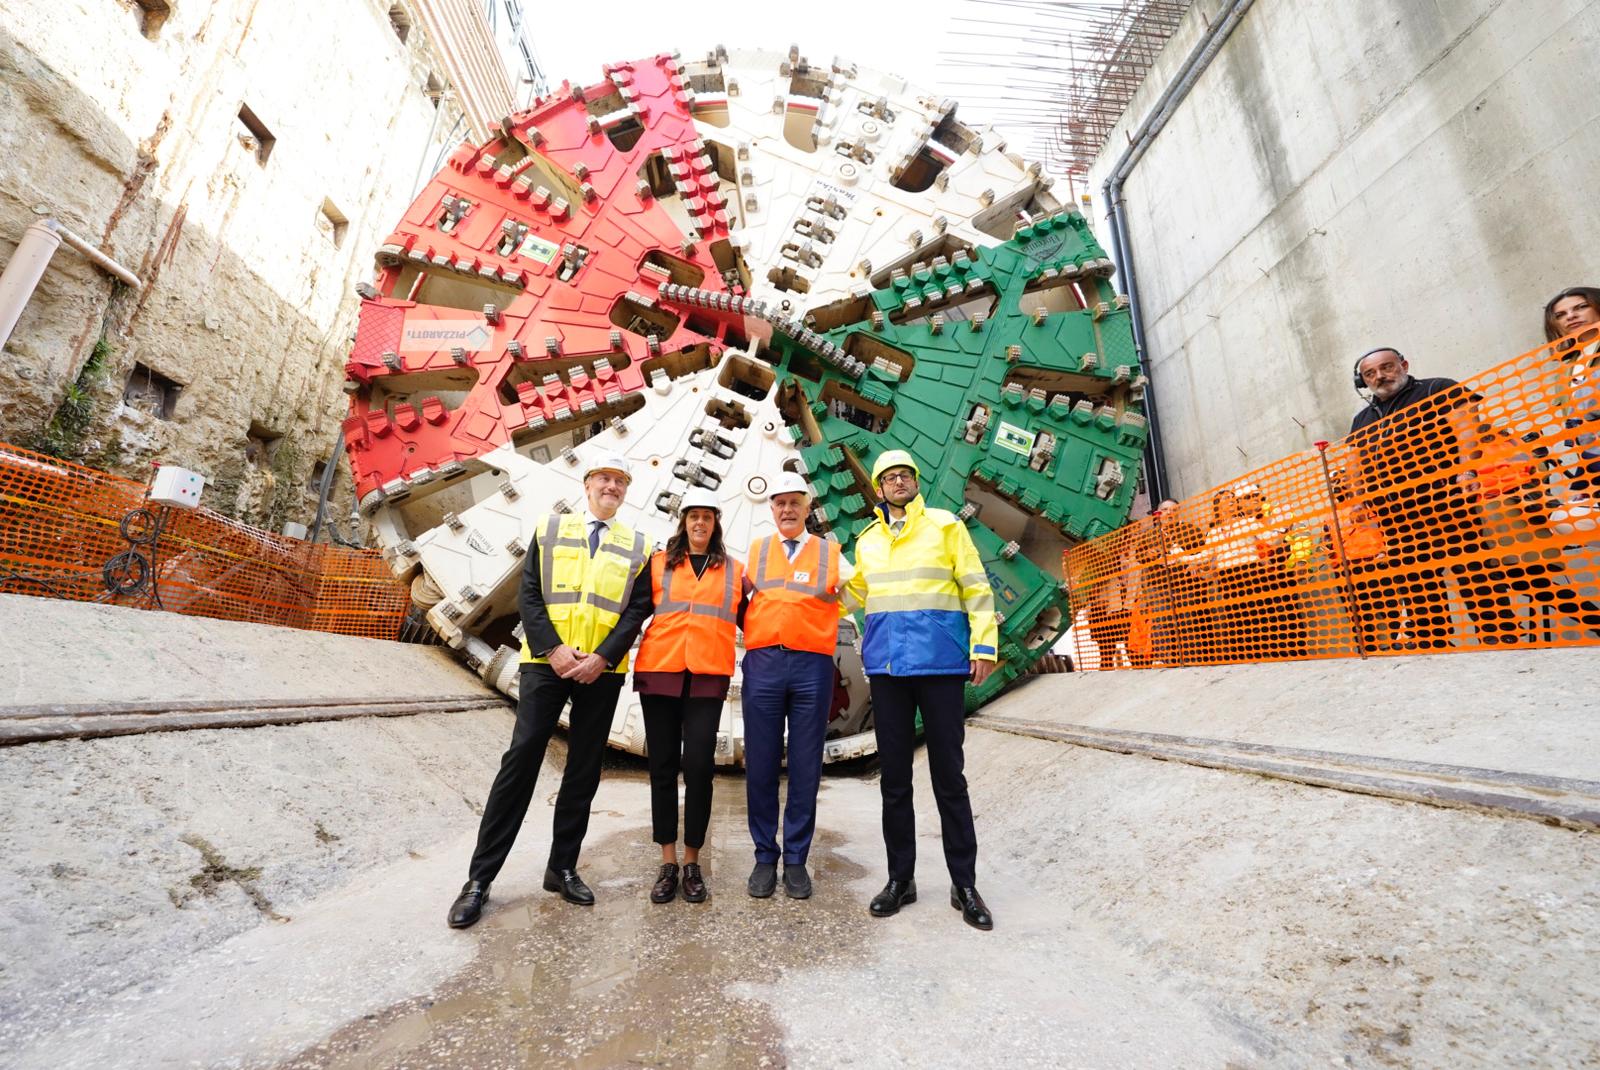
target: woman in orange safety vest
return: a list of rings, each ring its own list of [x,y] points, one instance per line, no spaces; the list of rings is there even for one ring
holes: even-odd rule
[[[649,896],[654,903],[669,903],[677,894],[678,777],[681,770],[685,786],[682,893],[687,902],[703,902],[709,895],[698,860],[709,823],[717,730],[735,666],[736,627],[744,596],[744,567],[725,552],[717,497],[711,492],[697,487],[683,496],[678,530],[650,563],[654,611],[634,662],[634,684],[643,709],[651,787],[653,839],[661,848],[661,869]]]
[[[1586,597],[1593,587],[1567,581],[1565,564],[1550,551],[1559,544],[1551,532],[1548,490],[1530,450],[1506,431],[1486,423],[1479,425],[1476,441],[1468,453],[1485,544],[1498,554],[1485,561],[1481,580],[1463,586],[1463,597],[1474,613],[1481,641],[1489,645],[1514,644],[1525,638],[1515,608],[1515,596],[1523,595],[1552,615],[1545,627],[1555,632],[1562,616],[1578,622],[1589,632],[1600,636],[1600,606]]]

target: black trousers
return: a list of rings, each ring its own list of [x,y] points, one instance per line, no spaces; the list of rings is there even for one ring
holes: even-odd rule
[[[1489,645],[1518,643],[1522,637],[1519,617],[1513,607],[1514,596],[1521,595],[1555,613],[1577,620],[1588,630],[1600,633],[1600,606],[1584,597],[1582,592],[1559,580],[1566,570],[1560,560],[1542,560],[1536,552],[1476,562],[1468,580],[1463,582],[1463,594],[1478,631],[1480,642]]]
[[[673,844],[678,840],[678,779],[681,772],[685,786],[684,815],[684,845],[698,850],[704,845],[713,795],[714,752],[723,703],[722,698],[698,698],[640,694],[644,719],[651,790],[653,841],[658,844]]]
[[[883,807],[883,828],[890,879],[907,880],[914,878],[916,855],[912,776],[916,713],[921,711],[934,796],[940,817],[945,860],[953,883],[959,887],[975,886],[976,837],[964,769],[964,687],[967,675],[897,676],[880,674],[869,676],[874,714],[874,730],[880,757],[880,784]]]
[[[1359,558],[1349,564],[1350,588],[1344,590],[1346,611],[1359,635],[1363,648],[1369,651],[1385,651],[1391,649],[1402,627],[1405,604],[1388,579],[1384,562]]]
[[[621,673],[605,673],[594,684],[582,685],[562,678],[548,664],[526,664],[521,667],[516,726],[487,799],[468,879],[492,883],[506,860],[529,808],[549,740],[569,699],[572,705],[568,736],[568,755],[555,808],[549,866],[560,869],[575,869],[588,822],[592,801],[599,783],[602,755],[624,677]]]

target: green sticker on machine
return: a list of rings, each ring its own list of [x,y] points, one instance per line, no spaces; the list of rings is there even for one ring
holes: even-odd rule
[[[541,263],[551,264],[559,253],[560,246],[533,234],[529,234],[522,245],[519,251],[521,255],[528,256]]]
[[[994,440],[994,445],[1024,456],[1028,456],[1033,444],[1034,436],[1023,428],[1000,421]]]

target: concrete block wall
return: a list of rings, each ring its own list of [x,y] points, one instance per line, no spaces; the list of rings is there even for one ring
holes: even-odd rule
[[[1318,440],[1343,435],[1361,404],[1349,382],[1354,357],[1378,344],[1401,347],[1417,375],[1468,376],[1543,343],[1541,307],[1556,291],[1571,285],[1600,285],[1595,174],[1600,173],[1600,3],[1595,0],[1461,0],[1439,4],[1392,0],[1258,0],[1126,182],[1124,195],[1168,466],[1176,494],[1190,495]],[[1095,223],[1103,231],[1103,180],[1206,25],[1217,20],[1223,0],[1197,0],[1090,173]]]
[[[63,246],[0,358],[0,439],[28,444],[45,430],[73,382],[82,375],[89,416],[55,443],[76,460],[141,476],[153,459],[195,468],[213,479],[204,504],[258,523],[308,519],[316,503],[311,470],[330,454],[345,409],[341,370],[358,311],[353,286],[372,274],[372,253],[409,202],[420,172],[434,168],[458,114],[447,100],[439,113],[424,88],[438,68],[418,27],[403,42],[389,20],[390,0],[329,4],[257,0],[175,1],[164,24],[147,32],[141,7],[124,0],[0,0],[0,264],[32,221],[53,215],[142,276],[142,293],[121,287]],[[183,386],[168,419],[122,401],[126,381],[138,364]],[[245,106],[276,139],[263,164],[239,118]],[[85,375],[85,364],[102,338],[103,370]],[[325,201],[346,221],[338,240]]]

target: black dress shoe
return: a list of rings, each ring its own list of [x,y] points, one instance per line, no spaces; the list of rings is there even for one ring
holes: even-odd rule
[[[650,893],[650,902],[658,904],[662,904],[672,901],[677,893],[679,868],[676,863],[665,863],[660,866],[660,871]]]
[[[769,863],[757,862],[754,867],[747,882],[747,889],[749,896],[757,898],[766,898],[772,896],[776,888],[777,876],[777,868],[776,863]]]
[[[902,906],[917,902],[917,894],[914,880],[900,880],[890,879],[883,889],[872,900],[869,906],[870,913],[876,917],[887,917],[896,914]]]
[[[573,869],[557,869],[549,866],[544,875],[543,888],[548,891],[557,892],[567,901],[579,905],[592,906],[595,901],[593,893]]]
[[[684,900],[693,903],[705,902],[709,893],[699,863],[686,863],[683,868],[683,878],[682,887]]]
[[[464,928],[469,927],[479,920],[484,903],[488,900],[490,885],[470,879],[464,886],[448,912],[447,919],[448,925],[453,928]]]
[[[987,931],[993,929],[993,919],[984,901],[974,887],[958,888],[952,885],[951,894],[951,905],[962,912],[963,920],[969,925],[981,930]]]
[[[783,879],[786,895],[793,899],[808,899],[812,893],[812,882],[804,864],[785,865],[783,872]]]

